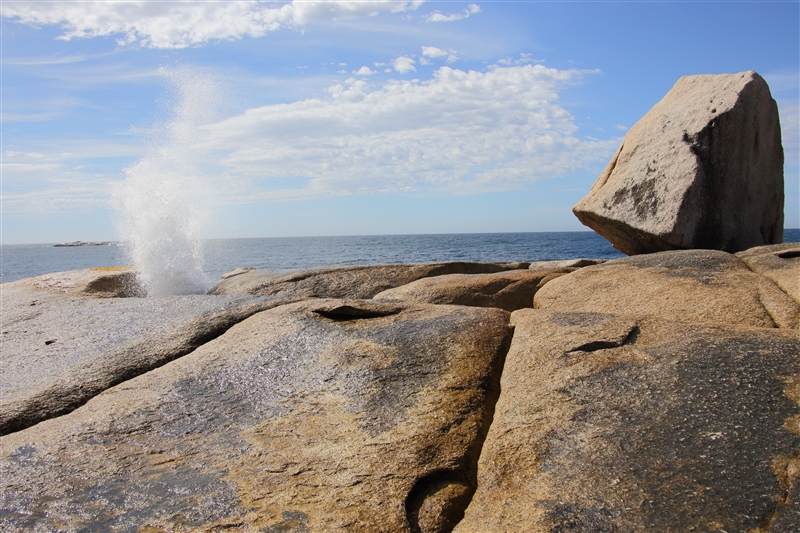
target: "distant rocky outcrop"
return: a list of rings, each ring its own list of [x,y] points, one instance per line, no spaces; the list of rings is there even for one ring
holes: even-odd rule
[[[579,220],[609,240],[615,248],[630,255],[677,249],[705,248],[736,252],[760,245],[774,244],[782,242],[784,193],[783,178],[783,155],[778,110],[765,81],[754,71],[736,74],[687,76],[680,79],[661,101],[630,129],[619,148],[588,194],[572,209]]]
[[[736,255],[714,250],[669,251],[608,261],[586,259],[570,264],[494,264],[384,265],[376,267],[331,267],[280,276],[241,268],[226,275],[217,288],[249,294],[176,296],[155,298],[99,298],[86,288],[93,278],[84,272],[61,273],[2,285],[0,384],[4,435],[0,443],[0,531],[64,531],[217,532],[221,531],[442,533],[503,532],[563,533],[708,531],[782,533],[800,531],[800,308],[792,281],[800,279],[799,245],[755,247]],[[341,293],[373,295],[376,299],[328,298]],[[500,308],[526,305],[512,314]]]
[[[55,247],[68,247],[91,246],[98,246],[111,245],[111,242],[105,241],[90,242],[82,241],[74,241],[72,242],[60,243],[52,245]]]

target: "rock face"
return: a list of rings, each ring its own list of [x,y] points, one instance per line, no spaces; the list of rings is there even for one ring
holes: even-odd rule
[[[421,279],[377,294],[373,299],[378,300],[396,300],[440,304],[448,304],[485,307],[494,307],[512,311],[533,306],[533,298],[536,292],[549,281],[574,270],[574,268],[563,268],[544,270],[519,270],[489,274],[451,274]]]
[[[246,296],[211,297],[203,295],[150,298],[93,298],[72,295],[71,291],[83,294],[86,286],[78,284],[65,287],[61,281],[83,279],[82,271],[3,284],[2,349],[0,360],[0,435],[28,427],[40,421],[69,412],[109,387],[150,370],[188,353],[252,314],[286,301]],[[42,279],[60,281],[56,284],[44,283],[45,290],[36,288]]]
[[[450,262],[446,263],[416,264],[397,264],[368,266],[326,267],[283,274],[276,274],[256,270],[236,269],[241,272],[232,276],[227,275],[210,290],[208,294],[247,294],[288,298],[344,298],[367,299],[385,290],[409,283],[422,278],[452,274],[481,274],[528,268],[529,263],[483,263]]]
[[[132,267],[104,267],[53,273],[21,280],[3,285],[9,288],[29,288],[63,294],[104,298],[116,298],[143,297],[145,293],[137,278],[137,270]]]
[[[578,312],[603,312],[639,318],[656,318],[729,327],[776,327],[797,328],[800,320],[800,306],[769,279],[751,271],[741,259],[725,252],[709,250],[687,250],[656,253],[614,260],[599,265],[586,267],[552,281],[537,292],[534,298],[534,307],[538,309]]]
[[[507,312],[495,309],[335,300],[316,300],[282,306],[253,316],[183,358],[106,391],[72,413],[4,437],[0,446],[2,501],[0,528],[4,531],[322,531],[449,531],[461,516],[475,488],[476,463],[499,390],[499,375],[511,335]]]
[[[767,277],[772,280],[783,290],[793,298],[796,302],[800,303],[800,243],[787,243],[783,244],[758,247],[736,254],[743,261],[754,271]]]
[[[772,329],[729,330],[592,313],[564,313],[524,309],[511,315],[515,333],[501,382],[502,393],[479,463],[478,490],[455,532],[684,532],[688,531],[785,532],[800,530],[800,407],[800,347],[796,332]]]
[[[108,299],[88,290],[99,273],[63,273],[1,285],[0,417],[6,434],[0,440],[0,531],[197,532],[383,532],[680,533],[687,531],[773,533],[800,532],[800,331],[800,303],[793,299],[800,247],[796,244],[758,247],[735,255],[715,250],[668,251],[603,262],[582,261],[553,271],[554,264],[461,264],[328,268],[280,276],[242,269],[227,274],[218,288],[274,296],[214,295]],[[323,299],[314,295],[334,292],[376,295],[374,299]],[[535,309],[501,310],[532,304]]]
[[[572,209],[580,221],[606,238],[619,250],[630,255],[676,249],[702,248],[737,252],[754,246],[781,243],[783,230],[783,156],[778,110],[765,81],[754,71],[736,74],[688,76],[681,78],[662,100],[629,130],[616,154],[587,195]]]

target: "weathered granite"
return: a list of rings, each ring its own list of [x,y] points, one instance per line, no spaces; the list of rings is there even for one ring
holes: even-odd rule
[[[273,273],[255,270],[237,269],[238,273],[232,276],[225,276],[210,290],[208,294],[247,294],[296,298],[344,298],[367,299],[385,290],[409,283],[422,278],[451,274],[477,274],[498,272],[528,268],[529,263],[493,263],[449,262],[447,263],[374,265],[368,266],[342,266],[324,267],[286,273]]]
[[[94,282],[84,284],[71,282],[84,279],[80,270],[78,274],[64,273],[0,285],[2,300],[0,378],[0,435],[28,427],[43,420],[69,412],[109,387],[178,358],[225,331],[234,324],[255,313],[287,301],[246,295],[221,297],[200,295],[151,298],[94,298],[77,295],[87,293],[86,287],[97,286]]]
[[[784,291],[792,297],[796,302],[800,303],[800,243],[784,243],[784,244],[760,246],[735,254],[754,271],[771,279]]]
[[[784,194],[782,145],[778,110],[765,81],[754,71],[735,74],[687,76],[680,78],[673,88],[626,134],[622,144],[588,194],[572,209],[579,220],[609,240],[619,250],[630,255],[676,249],[706,248],[735,252],[759,245],[780,243],[782,239]]]
[[[657,532],[718,531],[735,532],[800,531],[800,487],[800,340],[794,331],[770,329],[731,330],[591,313],[564,313],[524,309],[511,314],[515,332],[501,381],[502,391],[479,463],[478,489],[455,532]]]
[[[743,261],[735,256],[724,252],[711,250],[686,250],[665,252],[631,257],[609,261],[600,265],[586,267],[551,281],[535,294],[534,308],[568,312],[604,312],[638,318],[656,318],[730,327],[776,327],[797,328],[800,321],[800,306],[769,279],[751,271]]]
[[[603,263],[607,261],[606,259],[599,259],[580,258],[576,259],[558,260],[531,262],[528,269],[535,270],[544,270],[566,268],[581,268],[586,266],[590,266]]]
[[[137,269],[133,267],[121,266],[114,267],[103,267],[52,273],[21,280],[1,285],[5,288],[21,288],[25,287],[63,294],[104,298],[144,297],[146,293],[137,278]]]
[[[378,300],[390,300],[411,301],[423,303],[446,304],[499,308],[510,311],[533,306],[533,298],[536,292],[549,281],[574,270],[574,267],[544,270],[518,270],[488,274],[451,274],[422,279],[378,293],[373,299]]]
[[[5,531],[298,531],[450,531],[474,492],[477,460],[499,390],[499,375],[511,335],[507,312],[495,309],[346,300],[314,300],[282,306],[252,316],[188,355],[104,392],[73,412],[4,437],[0,443],[1,529]]]

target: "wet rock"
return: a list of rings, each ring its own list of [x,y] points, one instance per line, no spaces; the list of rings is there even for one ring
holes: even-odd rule
[[[574,270],[570,268],[543,270],[519,270],[489,274],[451,274],[422,279],[376,294],[374,300],[397,300],[439,304],[450,304],[483,307],[495,307],[510,311],[533,306],[533,295],[549,281]]]
[[[458,520],[475,486],[477,459],[499,389],[499,374],[511,334],[506,311],[495,309],[347,300],[316,300],[286,305],[256,314],[186,356],[104,392],[70,414],[4,437],[0,446],[2,497],[1,529],[8,532],[37,530],[156,531],[444,531]]]
[[[630,255],[677,249],[705,248],[735,252],[755,246],[782,242],[784,193],[783,174],[783,155],[778,110],[765,81],[754,71],[736,74],[687,76],[681,78],[662,100],[629,130],[616,154],[587,195],[572,209],[580,221],[610,241],[619,250]]]
[[[91,298],[74,294],[85,294],[87,284],[53,285],[52,282],[83,280],[80,276],[51,275],[2,285],[3,310],[0,337],[2,341],[2,356],[0,360],[0,435],[19,430],[43,420],[69,412],[109,387],[166,363],[191,351],[251,315],[286,301],[246,296],[219,297],[200,295],[151,298]],[[34,288],[43,280],[46,288]]]
[[[287,274],[278,274],[255,270],[246,271],[219,281],[208,293],[212,294],[247,294],[293,298],[344,298],[367,299],[385,290],[409,283],[422,278],[451,274],[481,274],[528,268],[529,263],[484,263],[451,262],[447,263],[375,265],[365,266],[325,267],[294,272]]]
[[[792,297],[796,302],[800,303],[800,243],[786,243],[782,244],[763,246],[737,253],[736,256],[743,260],[752,270],[767,277],[776,283],[781,289]]]
[[[568,312],[604,312],[639,318],[656,318],[729,327],[779,327],[796,328],[800,319],[800,306],[776,286],[770,279],[751,271],[741,259],[725,252],[709,250],[688,250],[664,252],[613,260],[600,265],[586,267],[551,281],[534,296],[534,308]]]
[[[800,465],[800,340],[794,331],[771,329],[730,330],[593,313],[564,313],[524,309],[511,314],[515,332],[501,381],[502,392],[479,463],[478,489],[455,532],[575,532],[800,531],[798,476]]]

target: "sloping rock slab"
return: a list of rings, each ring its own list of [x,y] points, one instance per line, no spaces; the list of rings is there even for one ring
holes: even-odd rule
[[[580,268],[604,263],[608,259],[600,259],[578,258],[576,259],[571,259],[531,262],[528,268],[532,270],[545,270],[567,268]]]
[[[276,296],[288,298],[343,298],[368,299],[381,292],[423,278],[451,274],[481,274],[528,268],[529,263],[486,263],[450,262],[448,263],[414,264],[398,264],[363,266],[327,267],[299,271],[286,274],[277,274],[254,270],[245,270],[237,275],[222,279],[210,290],[208,294],[249,294],[265,296]]]
[[[39,530],[98,531],[397,531],[449,531],[462,514],[474,489],[478,455],[499,390],[499,375],[511,335],[507,312],[496,309],[319,299],[283,306],[254,315],[185,357],[109,390],[70,414],[5,437],[0,444],[1,492],[0,529],[6,532]]]
[[[2,353],[0,360],[0,435],[23,429],[43,420],[69,412],[109,387],[148,371],[185,354],[222,333],[235,324],[255,313],[287,301],[247,296],[213,296],[199,295],[156,298],[91,298],[65,295],[57,291],[32,289],[28,284],[3,284],[2,289],[3,308],[0,330]]]
[[[781,243],[783,233],[783,207],[784,203],[783,154],[778,108],[764,79],[752,70],[736,74],[687,76],[680,78],[668,94],[628,131],[620,147],[589,193],[572,209],[580,221],[610,241],[616,249],[630,255],[676,249],[704,248],[735,252],[759,245]]]
[[[138,280],[137,275],[138,271],[134,267],[119,266],[115,267],[103,267],[52,273],[31,278],[27,278],[2,285],[4,291],[8,288],[29,288],[70,295],[99,297],[100,298],[141,297],[145,296],[145,292]]]
[[[800,243],[785,243],[783,244],[757,247],[735,254],[741,259],[754,271],[771,279],[784,291],[792,297],[796,302],[800,303]]]
[[[741,259],[724,252],[709,250],[689,250],[658,253],[613,260],[600,265],[586,267],[552,281],[538,291],[534,298],[534,308],[568,312],[604,312],[641,318],[649,317],[731,327],[781,327],[796,328],[800,319],[800,306],[767,278],[751,271]]]
[[[774,532],[800,531],[800,405],[800,341],[796,332],[776,329],[728,330],[662,322],[636,322],[630,318],[592,313],[559,313],[525,309],[512,314],[515,334],[501,381],[502,392],[479,463],[479,487],[456,532],[685,532],[689,531]]]
[[[421,279],[399,287],[378,293],[373,299],[378,300],[396,300],[438,304],[450,304],[483,307],[494,307],[512,311],[533,306],[533,295],[549,281],[574,270],[572,267],[546,270],[519,270],[489,274],[453,274]]]

